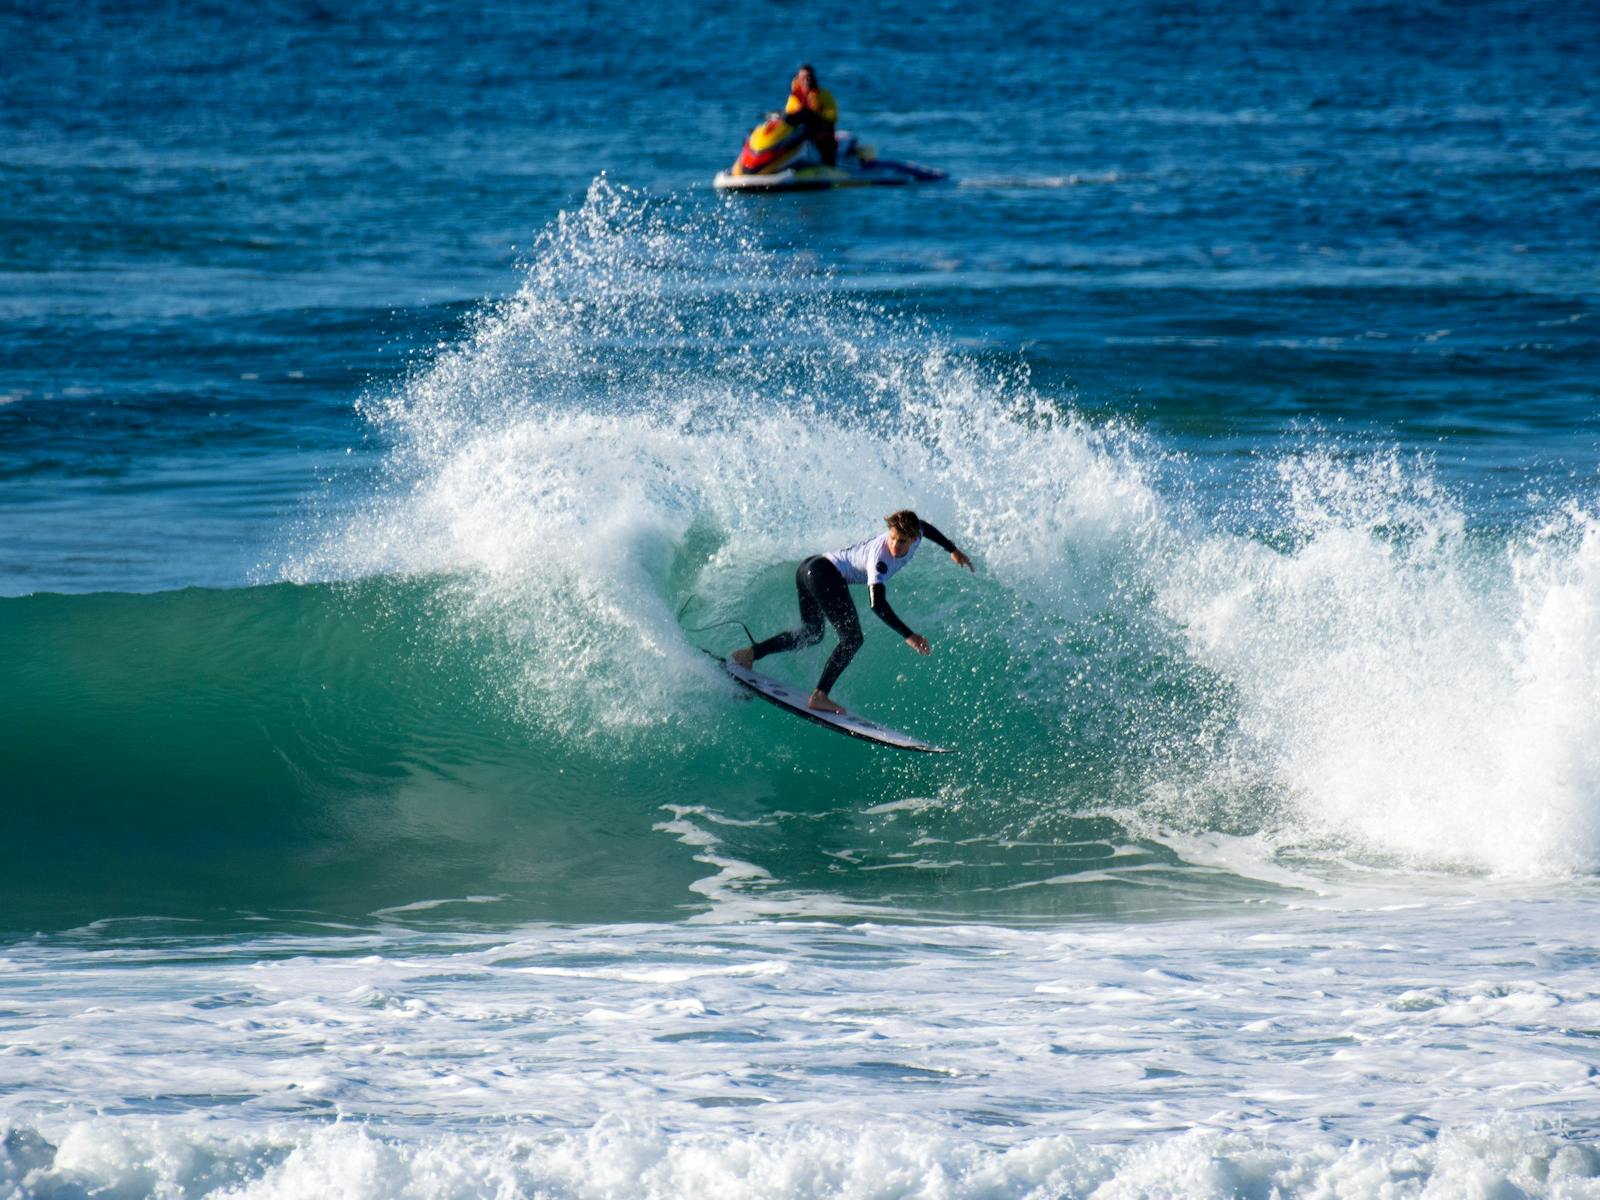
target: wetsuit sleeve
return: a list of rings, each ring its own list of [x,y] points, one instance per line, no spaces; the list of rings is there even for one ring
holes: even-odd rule
[[[947,552],[952,553],[957,553],[957,547],[931,523],[924,520],[920,522],[922,535]]]
[[[869,586],[870,606],[873,612],[902,638],[909,638],[915,636],[913,633],[895,613],[887,601],[886,587],[876,583]]]

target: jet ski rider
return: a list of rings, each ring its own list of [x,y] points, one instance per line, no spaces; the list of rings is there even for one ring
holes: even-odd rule
[[[803,129],[809,139],[817,148],[825,165],[832,166],[836,164],[837,146],[835,131],[838,109],[832,93],[819,86],[812,65],[801,65],[791,84],[791,92],[786,102],[785,113],[790,122]]]
[[[884,581],[909,562],[925,537],[947,552],[955,564],[976,573],[971,560],[929,522],[920,519],[913,510],[900,510],[885,518],[887,532],[833,553],[809,557],[800,564],[795,576],[802,626],[733,652],[730,659],[747,670],[761,657],[808,647],[822,640],[825,619],[832,624],[840,637],[807,704],[812,709],[835,713],[845,713],[827,694],[864,641],[856,608],[846,585],[867,585],[871,609],[922,656],[932,653],[928,639],[911,631],[889,607]]]

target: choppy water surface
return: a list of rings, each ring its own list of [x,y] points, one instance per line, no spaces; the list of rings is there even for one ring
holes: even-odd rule
[[[879,6],[750,54],[749,14],[627,9],[461,11],[403,7],[11,11],[0,246],[0,905],[0,1190],[20,1195],[1264,1196],[1598,1194],[1594,879],[1600,856],[1600,450],[1595,13],[1579,6],[975,10]],[[936,648],[922,660],[874,627],[839,696],[961,753],[939,761],[877,752],[740,697],[702,652],[791,622],[795,560],[855,540],[912,503],[978,561],[971,577],[931,550],[895,582],[895,606]],[[951,184],[900,192],[721,199],[705,185],[794,69],[811,57],[866,140],[952,171]],[[769,667],[799,682],[816,673],[826,646]]]

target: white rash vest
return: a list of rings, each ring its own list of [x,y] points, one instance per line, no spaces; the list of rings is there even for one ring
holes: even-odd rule
[[[871,586],[881,584],[912,560],[923,541],[920,536],[913,541],[903,556],[897,558],[890,553],[888,546],[888,530],[878,536],[824,556],[839,572],[847,584]]]

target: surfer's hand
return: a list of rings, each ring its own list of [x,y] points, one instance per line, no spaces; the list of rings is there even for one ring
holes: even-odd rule
[[[927,639],[921,635],[914,634],[905,639],[907,645],[914,649],[920,654],[925,656],[931,654],[931,647]]]
[[[975,574],[975,569],[970,558],[958,549],[952,551],[950,556],[953,562],[959,567],[964,567]]]

